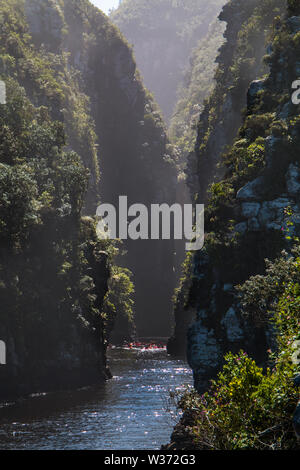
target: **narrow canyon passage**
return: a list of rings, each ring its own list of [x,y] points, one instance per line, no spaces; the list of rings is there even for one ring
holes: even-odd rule
[[[101,450],[111,455],[106,464],[114,464],[119,450],[128,455],[142,449],[138,454],[193,453],[201,458],[179,463],[200,464],[204,450],[300,450],[300,0],[87,0],[0,0],[0,450]],[[179,464],[178,460],[147,460],[153,464]]]

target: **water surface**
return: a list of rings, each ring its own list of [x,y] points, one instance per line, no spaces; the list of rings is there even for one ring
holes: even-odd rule
[[[170,359],[165,351],[159,350],[144,351],[140,350],[112,349],[109,354],[109,362],[114,378],[101,386],[73,391],[45,394],[31,397],[13,404],[2,405],[0,409],[0,449],[34,449],[38,450],[61,449],[132,450],[144,449],[149,450],[158,449],[169,441],[172,430],[178,418],[175,408],[170,404],[169,391],[179,391],[192,384],[192,373],[184,361]]]

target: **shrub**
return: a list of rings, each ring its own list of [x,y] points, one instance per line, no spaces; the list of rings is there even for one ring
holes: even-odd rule
[[[268,263],[267,275],[253,278],[244,285],[240,290],[245,297],[243,305],[253,308],[257,296],[257,309],[266,318],[272,316],[269,321],[276,335],[277,349],[275,353],[269,351],[271,367],[264,370],[242,351],[235,355],[229,352],[225,357],[225,364],[208,391],[200,397],[195,391],[186,393],[178,402],[183,411],[193,413],[193,424],[190,433],[195,448],[203,449],[224,450],[246,449],[267,450],[300,449],[292,425],[292,416],[298,401],[298,392],[293,386],[293,379],[300,370],[299,361],[295,360],[295,341],[300,339],[300,272],[299,247],[296,247],[293,257],[284,256],[273,263]]]

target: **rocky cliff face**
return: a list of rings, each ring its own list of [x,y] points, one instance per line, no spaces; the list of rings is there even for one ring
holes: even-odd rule
[[[6,104],[0,104],[0,157],[1,163],[0,182],[1,188],[0,295],[2,304],[0,335],[6,346],[6,364],[0,367],[0,398],[8,398],[37,391],[80,386],[104,380],[107,375],[103,323],[101,315],[102,302],[108,287],[109,269],[108,256],[96,235],[94,219],[82,216],[84,200],[88,206],[95,187],[87,194],[88,178],[87,167],[91,168],[94,178],[97,173],[97,165],[93,157],[95,138],[88,116],[88,107],[79,92],[78,83],[67,67],[64,55],[54,54],[63,36],[62,2],[11,2],[0,2],[0,75],[6,86]],[[74,129],[79,121],[70,119],[65,127],[64,107],[72,100],[69,113],[75,117],[79,109],[82,98],[80,132],[73,147],[67,139],[67,129]],[[42,32],[52,48],[48,51],[38,43]],[[73,151],[78,150],[85,148],[85,153],[80,155]]]
[[[0,105],[1,219],[0,290],[2,307],[0,337],[7,345],[7,365],[1,367],[1,396],[9,396],[41,390],[81,385],[101,380],[106,376],[104,325],[101,313],[109,275],[109,244],[96,238],[94,214],[99,201],[116,204],[119,195],[128,195],[128,204],[171,201],[176,173],[172,165],[172,157],[161,118],[140,80],[130,49],[118,31],[102,13],[85,0],[11,0],[0,4],[0,77],[7,85],[7,105]],[[128,253],[124,262],[134,271],[140,324],[157,328],[167,328],[171,308],[173,249],[171,244],[154,243],[151,247],[136,242],[126,246]],[[160,303],[160,294],[166,303]]]
[[[224,35],[225,41],[216,60],[219,65],[216,72],[215,79],[217,84],[205,106],[200,118],[198,125],[197,141],[195,151],[191,153],[189,157],[187,174],[188,184],[192,191],[192,195],[199,194],[201,200],[205,203],[208,186],[215,180],[222,178],[223,174],[222,169],[217,168],[220,157],[232,143],[242,123],[242,114],[247,104],[247,91],[250,84],[256,77],[268,71],[262,59],[266,52],[265,45],[266,35],[272,26],[272,22],[276,13],[283,10],[282,2],[273,2],[270,11],[256,0],[252,0],[246,3],[242,1],[231,1],[226,4],[218,17],[227,24]]]
[[[163,122],[154,102],[143,86],[131,51],[126,42],[119,32],[101,12],[88,3],[68,0],[61,4],[59,17],[64,16],[60,34],[54,26],[56,40],[47,44],[42,34],[45,24],[58,24],[59,20],[47,19],[47,10],[43,13],[37,10],[32,19],[35,42],[39,44],[43,41],[44,46],[50,50],[57,46],[57,41],[62,38],[57,50],[69,53],[68,67],[80,77],[79,90],[88,100],[90,113],[99,147],[94,143],[89,155],[84,156],[91,170],[90,195],[87,208],[88,212],[95,209],[95,203],[98,194],[102,203],[109,203],[118,208],[119,196],[127,195],[129,206],[136,203],[144,203],[150,210],[150,204],[166,202],[172,204],[175,200],[176,170],[173,164],[173,151],[167,139]],[[173,273],[174,257],[174,248],[172,242],[129,240],[123,245],[127,253],[120,262],[133,272],[136,289],[136,320],[138,332],[143,335],[168,335],[172,308],[171,299],[175,281]],[[77,128],[72,128],[72,119],[80,119],[79,108],[76,114],[68,115],[70,102],[64,117],[72,145],[86,155],[86,150],[78,146]],[[86,135],[87,141],[91,140],[92,136]],[[37,16],[40,22],[37,26]]]
[[[219,84],[199,122],[198,146],[188,175],[192,190],[199,194],[198,201],[206,200],[206,242],[204,250],[194,257],[187,307],[193,312],[194,320],[188,331],[187,348],[188,360],[194,372],[196,389],[201,390],[206,388],[208,379],[214,377],[222,364],[224,352],[244,349],[263,364],[270,337],[262,326],[244,318],[234,286],[243,283],[249,276],[264,272],[264,258],[275,258],[283,247],[289,248],[289,241],[299,229],[299,182],[298,123],[299,107],[291,102],[291,85],[298,75],[297,62],[297,36],[299,29],[298,17],[292,17],[281,23],[277,17],[279,7],[285,14],[285,6],[274,1],[270,10],[270,2],[231,2],[225,7],[221,16],[228,21],[226,35],[228,42],[223,47],[220,58],[222,65],[216,76],[224,75],[228,93],[218,93],[223,84]],[[228,53],[229,46],[234,51],[248,29],[252,31],[245,60],[239,59],[240,71],[233,82],[226,82],[237,66]],[[272,24],[275,20],[273,41],[263,52],[263,30],[260,25]],[[264,80],[258,80],[263,69],[261,59],[265,52],[270,71]],[[178,305],[177,332],[185,321]],[[228,144],[232,146],[217,169],[216,165]],[[241,21],[247,9],[248,18],[244,17],[243,33],[239,32]],[[242,71],[245,64],[251,64],[246,77]],[[234,130],[241,124],[241,128],[233,144]],[[243,103],[247,104],[247,111],[242,121]],[[253,49],[255,53],[249,61],[249,51]],[[180,335],[174,339],[181,345]],[[249,84],[249,78],[257,79]]]

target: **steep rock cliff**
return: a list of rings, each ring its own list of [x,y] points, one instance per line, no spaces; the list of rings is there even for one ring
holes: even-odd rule
[[[63,125],[63,108],[72,94],[80,100],[77,87],[68,74],[64,58],[34,47],[28,29],[26,9],[33,6],[17,1],[0,3],[1,40],[0,45],[0,75],[6,86],[6,104],[0,104],[1,204],[1,318],[0,335],[6,346],[6,364],[1,366],[1,397],[12,398],[17,395],[46,390],[77,386],[103,381],[107,375],[103,325],[101,310],[109,276],[108,257],[96,235],[94,219],[81,217],[88,184],[87,166],[93,168],[92,151],[94,144],[92,127],[88,121],[79,128],[92,136],[86,146],[86,154],[79,156],[66,140],[66,129]],[[48,11],[44,37],[59,42],[62,24],[60,4],[42,5]],[[76,141],[84,147],[85,136],[79,135]],[[37,35],[39,22],[37,17],[32,28]],[[87,117],[87,109],[83,106],[81,117]],[[76,105],[69,109],[74,112]]]
[[[255,0],[249,2],[237,1],[227,2],[218,18],[227,24],[224,34],[225,41],[220,50],[216,60],[219,65],[215,74],[215,86],[209,98],[204,104],[197,127],[195,149],[187,155],[186,180],[193,200],[197,199],[199,203],[207,203],[209,197],[208,190],[210,184],[221,179],[224,174],[224,168],[218,166],[227,147],[231,145],[242,123],[243,112],[247,103],[247,90],[252,80],[254,80],[259,72],[264,73],[267,69],[262,59],[265,53],[265,44],[266,36],[270,30],[273,19],[278,12],[283,10],[283,5],[280,1],[271,2],[271,9],[266,5],[262,5]],[[183,301],[180,290],[175,303],[175,327],[174,334],[169,343],[169,351],[173,354],[186,354],[186,334],[188,326],[195,314],[193,309],[188,301]],[[182,290],[187,291],[191,290],[192,267],[188,274],[182,277]],[[191,133],[187,132],[188,146],[191,141]],[[200,262],[206,265],[205,256]],[[188,297],[185,293],[184,298]]]
[[[51,20],[45,19],[40,11],[40,2],[27,2],[28,5],[36,5],[37,10],[33,17],[33,37],[39,46],[43,40],[43,46],[50,51],[56,47],[56,52],[68,53],[67,66],[76,77],[80,92],[87,101],[93,126],[92,135],[85,136],[88,143],[97,136],[98,142],[93,144],[90,155],[85,156],[96,166],[91,172],[90,187],[95,189],[91,198],[94,204],[87,207],[89,213],[95,209],[95,195],[99,195],[102,203],[109,203],[118,208],[119,196],[128,196],[128,206],[137,203],[143,203],[150,209],[150,204],[166,202],[172,204],[175,200],[176,170],[173,161],[173,150],[168,141],[162,119],[153,100],[142,84],[131,50],[117,28],[113,26],[105,15],[86,1],[77,1],[67,0],[60,4],[60,13],[64,21],[61,25],[62,32],[58,35],[55,28],[57,40],[47,43],[41,36],[45,24],[49,24]],[[171,315],[171,300],[174,283],[173,267],[174,263],[174,247],[171,241],[162,241],[127,240],[124,245],[127,254],[118,262],[132,270],[136,291],[136,320],[138,332],[143,335],[168,335]],[[78,133],[72,122],[79,120],[83,103],[76,113],[69,114],[70,102],[68,102],[64,117],[71,143],[77,151]],[[85,149],[81,148],[81,153],[86,154]],[[39,26],[35,23],[39,17]],[[59,37],[62,41],[57,45]]]
[[[215,376],[223,361],[224,352],[245,348],[260,363],[264,363],[270,337],[263,327],[243,317],[234,286],[243,282],[251,275],[264,272],[264,258],[273,259],[288,242],[284,239],[291,222],[296,232],[299,221],[297,123],[298,107],[291,103],[291,85],[297,77],[297,19],[289,19],[282,27],[277,15],[285,12],[285,4],[274,2],[231,2],[225,7],[221,16],[227,16],[228,22],[226,36],[229,42],[223,46],[221,54],[231,45],[233,52],[247,31],[251,31],[247,50],[247,54],[255,49],[256,53],[252,60],[244,59],[252,64],[246,76],[240,72],[238,82],[226,82],[227,93],[218,93],[224,82],[217,82],[217,88],[200,119],[198,139],[194,162],[188,174],[192,190],[200,202],[206,200],[206,241],[204,250],[194,256],[190,275],[186,277],[186,283],[191,283],[186,304],[189,314],[184,313],[182,301],[177,305],[177,333],[170,347],[182,351],[185,340],[181,332],[186,324],[186,318],[196,318],[188,331],[188,360],[194,371],[196,389],[201,390],[206,388],[209,379]],[[270,67],[270,73],[258,82],[264,70],[261,61],[264,51],[265,25],[272,25],[274,21],[273,43],[265,48],[267,54],[265,61]],[[217,75],[230,76],[236,65],[223,55],[222,66]],[[226,145],[232,145],[235,127],[242,123],[242,103],[248,104],[242,126],[234,143],[223,157]],[[239,33],[241,15],[245,14],[248,9],[248,18]],[[217,95],[223,104],[219,107],[210,108]],[[238,64],[241,68],[245,60],[240,58]],[[249,78],[256,79],[249,85]],[[249,7],[253,13],[249,17]]]
[[[8,364],[1,366],[1,396],[11,396],[41,390],[83,385],[105,379],[106,373],[104,321],[102,316],[103,300],[108,288],[110,253],[114,251],[108,242],[99,240],[96,234],[94,215],[101,196],[102,202],[116,203],[119,194],[128,196],[129,202],[167,202],[171,198],[175,174],[162,121],[141,83],[130,49],[118,31],[100,11],[84,0],[11,0],[0,4],[0,78],[6,85],[8,103],[0,106],[1,261],[0,295],[2,307],[0,337],[6,344]],[[142,321],[148,315],[148,324],[158,327],[153,310],[160,319],[163,314],[167,324],[172,288],[172,247],[159,244],[146,249],[138,244],[129,246],[126,262],[134,272],[138,295],[137,303]],[[158,297],[152,298],[156,288],[166,300],[160,307]]]

